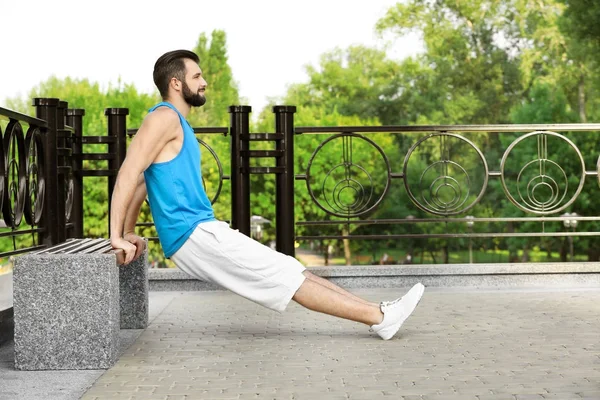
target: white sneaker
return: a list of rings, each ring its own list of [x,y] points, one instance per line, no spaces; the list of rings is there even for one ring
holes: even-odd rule
[[[382,312],[384,315],[383,320],[380,324],[371,326],[371,330],[375,332],[384,340],[388,340],[396,334],[404,322],[412,313],[420,301],[425,289],[421,283],[416,283],[402,298],[389,302],[382,302],[380,307]]]

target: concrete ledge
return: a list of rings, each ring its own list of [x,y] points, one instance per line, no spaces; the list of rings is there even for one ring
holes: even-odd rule
[[[13,275],[12,270],[11,272],[0,274],[0,344],[13,339],[14,335],[13,302],[13,282],[12,284]]]
[[[11,340],[13,340],[14,336],[14,311],[12,307],[11,308],[0,310],[0,345]]]
[[[149,285],[149,291],[193,291],[216,290],[222,290],[222,288],[217,285],[207,282],[198,280],[190,276],[177,268],[163,268],[159,269],[149,269],[148,273]]]
[[[13,275],[12,270],[11,272],[0,274],[0,311],[8,309],[13,307]]]
[[[349,276],[408,276],[413,275],[417,276],[468,275],[489,275],[506,274],[510,275],[531,274],[561,274],[584,273],[600,273],[600,262],[585,262],[583,263],[521,263],[499,264],[441,264],[405,265],[390,265],[382,266],[378,265],[364,266],[346,266],[312,267],[308,269],[314,273],[324,277]]]
[[[116,360],[119,343],[120,312],[119,307],[119,268],[114,254],[48,254],[26,255],[16,258],[14,268],[14,330],[15,368],[21,370],[88,369],[105,369],[111,367]]]
[[[600,287],[600,263],[515,263],[513,264],[461,264],[439,265],[348,266],[342,267],[312,267],[310,271],[331,281],[343,287],[366,288],[381,288],[406,287],[418,282],[430,287],[474,287],[497,288],[564,287]]]
[[[145,329],[148,325],[149,314],[148,313],[148,293],[149,289],[147,271],[148,273],[148,247],[139,258],[128,265],[119,267],[119,283],[120,305],[120,329]]]
[[[571,287],[600,287],[600,262],[580,262],[578,263],[525,263],[503,264],[461,264],[439,265],[394,265],[310,267],[308,270],[341,286],[351,288],[381,288],[406,287],[419,282],[431,287],[481,287],[490,288]],[[210,283],[199,281],[176,268],[167,269],[149,269],[150,290],[156,291],[175,290],[187,291],[200,290],[219,290],[219,287]]]

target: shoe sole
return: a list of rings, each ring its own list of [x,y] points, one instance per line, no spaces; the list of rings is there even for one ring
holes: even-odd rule
[[[406,316],[396,324],[391,326],[391,327],[394,332],[388,339],[382,338],[384,340],[388,340],[394,337],[400,329],[403,324],[412,314],[420,302],[424,293],[425,287],[421,284],[421,289],[418,300],[417,301],[410,311],[411,312],[408,312]]]

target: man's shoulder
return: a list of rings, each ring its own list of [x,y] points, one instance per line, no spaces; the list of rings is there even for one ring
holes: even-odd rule
[[[148,114],[145,118],[145,120],[154,123],[161,123],[172,124],[179,123],[179,117],[178,113],[174,110],[166,106],[162,106],[157,108],[153,111]]]
[[[146,115],[136,136],[153,137],[157,135],[168,138],[174,138],[182,128],[181,127],[181,123],[177,112],[167,107],[160,107]]]

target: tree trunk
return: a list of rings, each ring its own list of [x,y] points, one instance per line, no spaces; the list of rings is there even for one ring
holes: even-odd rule
[[[449,247],[447,243],[443,246],[443,256],[444,262],[445,264],[449,264]]]
[[[430,250],[429,249],[430,256],[431,254],[433,264],[437,264],[437,263],[434,252]]]
[[[510,263],[514,263],[518,262],[518,252],[512,249],[509,244],[509,261]],[[508,234],[509,233],[514,233],[514,226],[513,222],[508,222],[507,227]]]
[[[587,252],[588,256],[588,261],[600,261],[600,249],[591,247],[589,247]]]
[[[346,265],[349,266],[351,265],[351,255],[350,244],[349,239],[343,239],[344,254],[345,256]],[[342,235],[344,236],[348,236],[349,232],[347,228],[342,228]]]
[[[565,262],[567,261],[568,253],[568,248],[567,250],[568,245],[566,245],[566,240],[563,240],[560,249],[560,260],[561,262]]]
[[[523,254],[521,260],[521,262],[525,262],[523,263],[529,262],[530,259],[529,254],[529,249],[527,245],[523,250]]]
[[[582,123],[586,123],[587,121],[586,109],[585,104],[585,88],[584,75],[582,74],[579,81],[578,100],[579,110],[580,122]]]

